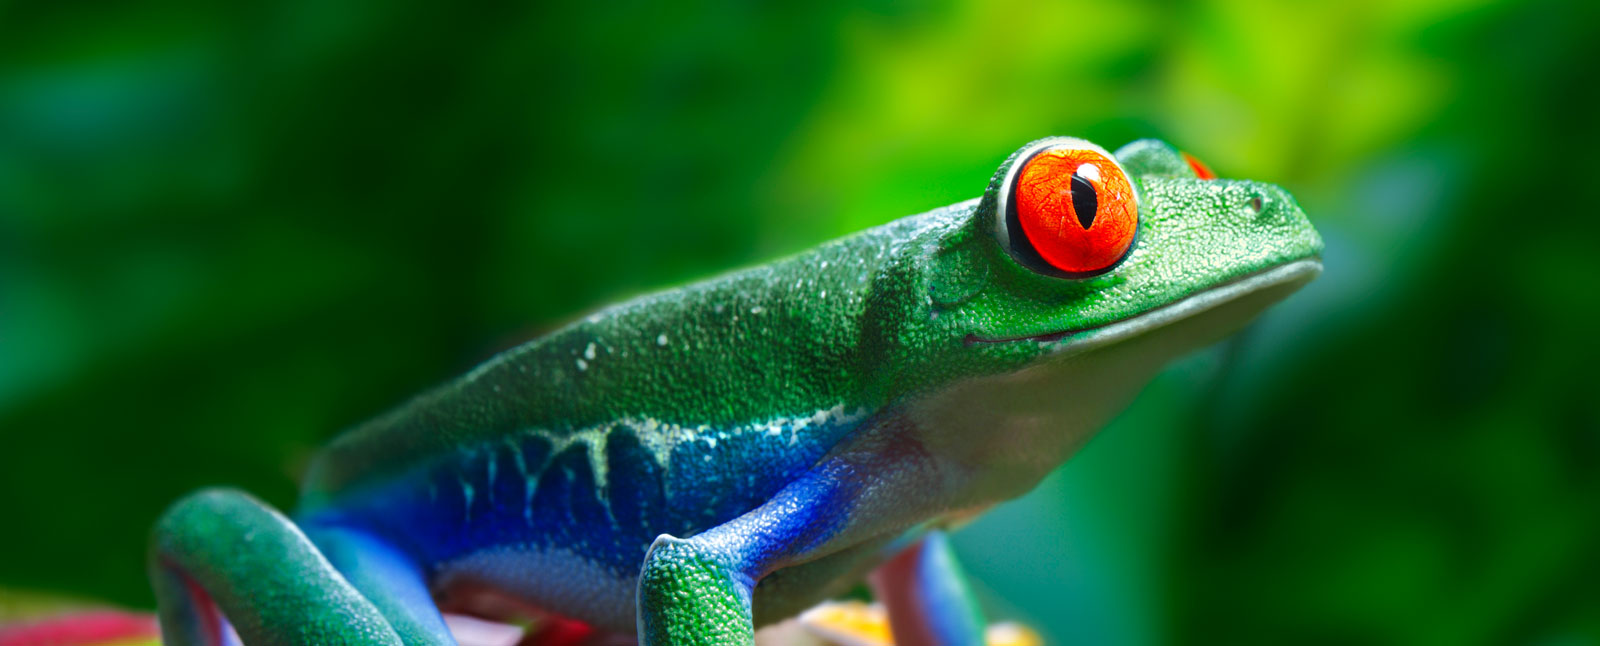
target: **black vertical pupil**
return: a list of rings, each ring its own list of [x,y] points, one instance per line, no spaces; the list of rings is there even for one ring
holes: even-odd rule
[[[1097,210],[1097,198],[1094,186],[1086,179],[1075,172],[1071,179],[1071,193],[1073,205],[1078,220],[1083,230],[1088,230],[1093,224]]]

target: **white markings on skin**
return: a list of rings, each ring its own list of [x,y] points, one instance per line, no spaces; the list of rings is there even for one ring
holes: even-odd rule
[[[464,505],[465,521],[470,523],[471,517],[471,510],[474,493],[474,489],[464,476],[458,476],[458,481],[462,489],[462,493],[464,501]]]
[[[494,497],[497,466],[497,460],[493,445],[486,448],[487,458],[486,474],[488,497],[492,507],[495,501]]]
[[[584,351],[584,358],[591,361],[596,358],[596,344],[593,342],[589,342]]]
[[[523,479],[525,486],[524,507],[523,514],[525,522],[532,527],[532,510],[531,506],[533,490],[536,484],[529,476],[525,457],[519,444],[511,437],[506,437],[507,449],[512,453],[518,472]]]
[[[609,461],[605,454],[609,436],[609,432],[599,432],[589,443],[589,448],[588,452],[596,489],[595,496],[605,510],[607,517],[613,526],[617,525],[609,497]]]
[[[806,429],[849,426],[865,418],[868,412],[865,408],[848,411],[840,404],[806,416],[780,417],[728,430],[720,430],[707,425],[688,426],[666,423],[650,418],[629,418],[561,434],[550,433],[541,429],[530,429],[506,439],[508,450],[512,451],[516,466],[526,483],[523,514],[524,521],[532,527],[534,514],[533,505],[540,481],[556,457],[577,443],[585,443],[595,488],[595,495],[613,524],[617,523],[609,497],[609,462],[606,453],[611,430],[618,427],[631,429],[644,450],[648,452],[663,474],[670,472],[672,454],[677,447],[687,442],[704,442],[706,449],[701,459],[707,462],[714,461],[718,445],[745,434],[763,434],[777,439],[787,435],[787,445],[795,446]],[[536,467],[527,463],[523,448],[524,442],[531,437],[543,438],[551,443],[546,460]],[[466,479],[460,478],[469,522],[475,490]],[[490,450],[489,483],[492,496],[496,465]]]
[[[660,346],[666,346],[668,343],[668,339],[667,335],[663,333],[657,337],[657,344]]]
[[[536,492],[538,488],[539,480],[543,472],[543,464],[539,472],[535,473],[528,471],[525,464],[523,465],[525,484],[524,517],[526,524],[531,527],[533,524],[532,504]],[[523,460],[522,451],[518,450],[519,464]],[[544,462],[548,465],[548,459]]]
[[[578,370],[581,371],[586,371],[588,364],[585,360],[580,358],[581,359],[577,359],[575,363]]]
[[[642,447],[648,451],[659,466],[664,470],[668,468],[672,449],[680,438],[675,437],[680,431],[678,427],[662,424],[651,418],[638,419],[626,419],[621,421],[621,425],[630,426],[636,430],[635,434]]]
[[[538,429],[525,431],[521,436],[534,436],[544,438],[551,443],[548,455],[537,471],[529,472],[520,451],[517,454],[519,469],[523,470],[527,485],[523,513],[525,522],[531,526],[533,522],[533,511],[532,504],[538,488],[538,483],[545,475],[549,465],[555,462],[555,458],[579,442],[586,445],[594,483],[596,499],[600,502],[608,517],[615,525],[615,518],[608,498],[605,494],[608,487],[609,466],[605,454],[611,424],[587,428],[564,435],[556,435]],[[572,476],[569,469],[568,476]]]

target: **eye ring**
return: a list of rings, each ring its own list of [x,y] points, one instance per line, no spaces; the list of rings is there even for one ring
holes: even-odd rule
[[[1102,275],[1118,268],[1135,249],[1140,228],[1136,190],[1125,169],[1111,153],[1092,143],[1078,138],[1058,137],[1038,141],[1019,151],[1005,174],[996,198],[995,229],[998,240],[1016,262],[1039,274],[1066,279],[1086,279]],[[1028,184],[1026,193],[1019,196],[1019,185]],[[1044,254],[1035,243],[1035,238],[1047,247]],[[1097,220],[1105,223],[1096,230]],[[1092,213],[1077,213],[1088,208]]]

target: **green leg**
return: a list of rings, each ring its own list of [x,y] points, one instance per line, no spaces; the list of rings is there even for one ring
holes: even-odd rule
[[[248,646],[377,645],[404,646],[400,638],[374,606],[343,578],[290,520],[254,498],[234,490],[204,490],[178,501],[156,524],[149,560],[149,572],[157,595],[164,642],[169,646],[218,646],[223,643],[221,611]]]
[[[638,595],[639,638],[642,646],[753,646],[754,638],[751,598],[755,582],[744,573],[737,554],[704,541],[684,540],[662,534],[651,546],[641,573]]]
[[[664,534],[656,539],[644,559],[637,594],[639,638],[642,646],[751,646],[754,642],[751,596],[758,581],[769,572],[826,555],[826,550],[847,546],[850,540],[833,541],[848,524],[858,492],[872,477],[882,477],[885,468],[875,474],[850,460],[837,458],[819,465],[788,486],[763,505],[738,518],[684,540]]]
[[[875,595],[888,609],[891,630],[897,644],[914,644],[930,646],[983,646],[986,622],[966,583],[964,575],[944,532],[934,531],[878,568],[869,579]]]

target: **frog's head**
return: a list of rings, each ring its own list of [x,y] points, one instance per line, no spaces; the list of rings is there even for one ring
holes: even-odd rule
[[[1011,347],[1042,354],[1082,351],[1142,333],[1262,290],[1282,298],[1320,273],[1321,240],[1300,208],[1284,189],[1260,182],[1217,178],[1199,162],[1156,140],[1138,140],[1114,154],[1082,139],[1053,137],[1027,144],[1002,163],[969,221],[941,240],[927,276],[937,316],[952,315],[968,328],[967,343]]]
[[[927,288],[927,324],[911,335],[947,350],[924,347],[942,364],[956,363],[953,352],[978,380],[932,378],[935,391],[956,395],[923,398],[948,416],[982,408],[1011,411],[1013,418],[1027,418],[1038,402],[1054,407],[1035,416],[1078,418],[1090,430],[1123,406],[1156,369],[1175,356],[1217,340],[1241,326],[1321,273],[1321,240],[1294,199],[1278,186],[1253,181],[1215,178],[1203,165],[1161,141],[1135,141],[1113,154],[1082,139],[1055,137],[1029,143],[1002,163],[975,209],[959,211],[923,250],[917,283]],[[974,399],[1008,400],[973,408]]]

